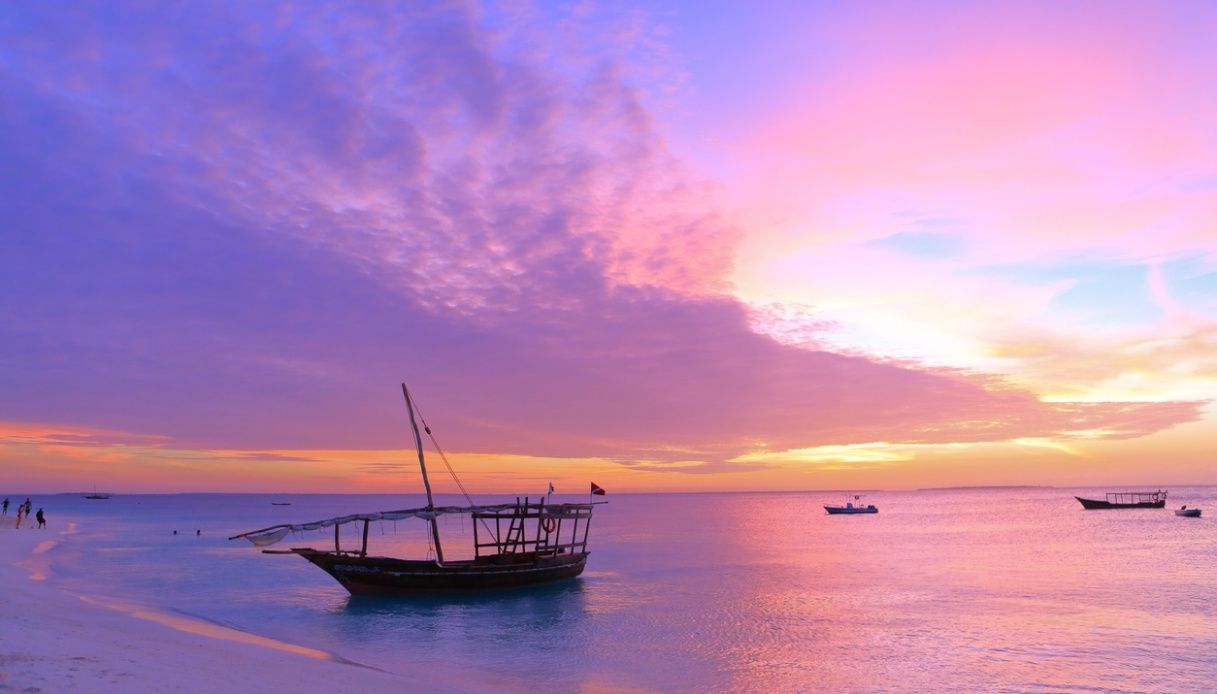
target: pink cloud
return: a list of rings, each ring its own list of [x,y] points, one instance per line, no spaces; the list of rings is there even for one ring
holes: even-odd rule
[[[1152,251],[1205,241],[1196,222],[1214,212],[1214,197],[1181,194],[1195,181],[1211,177],[1214,148],[1207,126],[1217,112],[1217,91],[1206,68],[1217,56],[1204,34],[1217,20],[1201,5],[1020,4],[908,9],[891,5],[852,14],[827,34],[831,56],[788,92],[788,98],[771,104],[737,149],[757,191],[756,206],[793,205],[807,213],[809,225],[830,236],[892,233],[895,213],[917,210],[945,210],[969,223],[981,252],[1034,254],[1065,238],[1083,244],[1118,238]],[[1155,233],[1138,236],[1149,225]]]
[[[748,451],[871,442],[958,442],[1099,431],[1109,436],[1136,435],[1196,418],[1201,403],[1060,405],[988,383],[856,357],[784,346],[751,330],[745,306],[723,293],[739,234],[715,201],[719,191],[692,176],[671,156],[623,55],[570,55],[523,15],[505,37],[489,30],[465,3],[398,6],[261,5],[127,8],[84,4],[68,17],[52,6],[25,7],[25,30],[0,32],[0,127],[13,136],[0,145],[0,170],[20,171],[0,209],[8,224],[0,257],[4,339],[1,416],[12,421],[60,421],[166,437],[175,449],[231,450],[392,449],[405,438],[397,382],[408,381],[446,442],[464,451],[572,457],[597,456],[646,464],[698,460],[718,466]],[[989,131],[965,130],[946,139],[962,151],[982,144],[1047,108],[1035,102]],[[848,95],[849,114],[906,103],[883,91]],[[944,80],[940,93],[980,80],[965,69]],[[993,91],[974,116],[999,113],[1007,102]],[[913,103],[895,69],[878,81]],[[912,127],[928,128],[941,109],[910,114]],[[882,164],[886,153],[866,148],[864,161]],[[986,70],[1011,58],[995,48]]]

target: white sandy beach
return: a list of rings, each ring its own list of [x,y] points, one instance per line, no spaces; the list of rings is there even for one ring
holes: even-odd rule
[[[267,639],[203,621],[110,598],[75,594],[56,588],[47,579],[46,560],[71,525],[58,517],[49,529],[32,528],[25,522],[17,530],[13,512],[0,519],[0,626],[0,692],[79,692],[126,694],[134,692],[342,692],[395,691],[451,693],[494,691],[494,683],[463,680],[454,684],[464,674],[412,672],[408,662],[396,673],[373,669],[317,651]]]

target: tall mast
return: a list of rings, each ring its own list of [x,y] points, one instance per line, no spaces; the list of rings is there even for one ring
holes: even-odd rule
[[[410,416],[410,420],[416,445],[417,453],[428,502],[428,511],[434,508],[433,498],[425,465],[423,448],[420,433],[416,423],[414,411],[411,399],[405,384],[403,382],[402,387],[403,392]]]
[[[434,510],[434,503],[425,465],[423,448],[420,433],[416,422],[412,400],[404,383],[402,387],[404,397],[408,408],[411,424],[416,445],[419,463],[428,501],[427,510]],[[436,551],[437,563],[443,564],[442,552],[438,530],[437,519],[433,516],[430,520],[432,535]]]

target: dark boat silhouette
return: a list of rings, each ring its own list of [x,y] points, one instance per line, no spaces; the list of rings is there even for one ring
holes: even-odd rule
[[[873,504],[861,505],[861,495],[854,495],[852,501],[848,500],[843,506],[836,506],[824,505],[826,512],[831,515],[873,514],[878,513],[878,509]]]
[[[1167,492],[1159,490],[1155,492],[1123,492],[1107,493],[1104,500],[1089,499],[1075,496],[1085,509],[1091,510],[1104,509],[1160,508],[1165,508]]]
[[[534,502],[527,498],[512,503],[492,505],[438,506],[434,504],[412,397],[403,383],[402,390],[407,404],[428,503],[426,507],[353,515],[300,524],[282,524],[237,535],[228,539],[246,538],[259,548],[279,542],[290,533],[334,527],[334,548],[293,547],[287,550],[262,550],[268,554],[298,554],[328,573],[353,595],[476,592],[532,585],[576,577],[583,572],[588,558],[587,541],[594,506],[605,502],[550,504],[545,496]],[[374,521],[397,521],[416,517],[429,524],[429,539],[435,558],[410,559],[370,555],[368,545],[369,525]],[[446,561],[436,518],[449,514],[471,515],[473,523],[473,558]],[[352,523],[362,532],[359,550],[342,549],[340,529]],[[423,420],[425,432],[431,437],[430,429]]]

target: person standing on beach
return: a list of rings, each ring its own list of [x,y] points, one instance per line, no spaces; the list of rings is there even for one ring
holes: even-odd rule
[[[32,509],[32,505],[31,500],[27,498],[24,503],[25,516],[28,518],[31,514]]]
[[[6,516],[10,504],[10,500],[6,497],[3,502],[3,511],[2,515]]]
[[[16,522],[16,528],[20,529],[20,524],[22,519],[24,507],[23,505],[19,505],[18,508]]]
[[[38,522],[38,528],[46,528],[46,522],[44,516],[43,509],[39,508],[36,515],[36,518]]]

